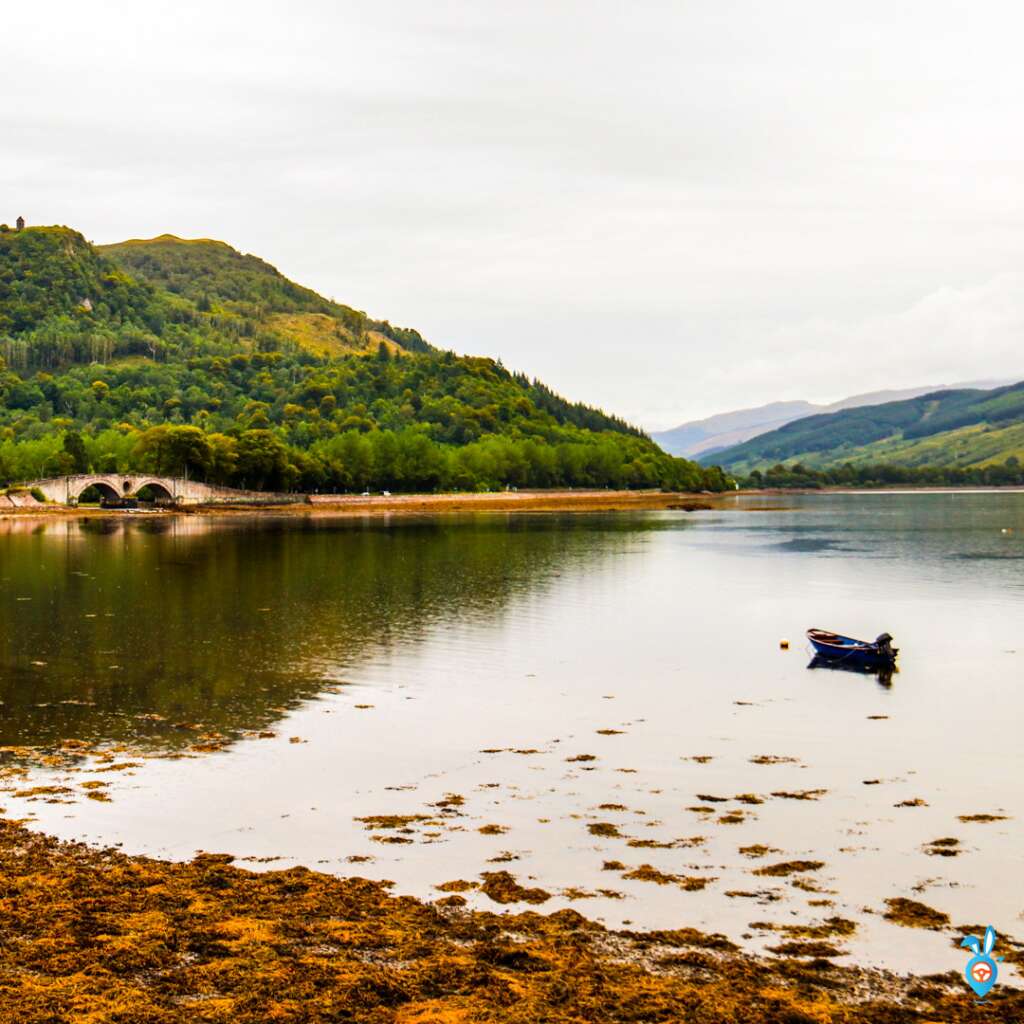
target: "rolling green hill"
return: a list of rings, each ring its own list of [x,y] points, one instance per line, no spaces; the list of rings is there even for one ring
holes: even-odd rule
[[[285,278],[274,267],[255,256],[241,254],[225,243],[209,239],[187,240],[166,234],[150,240],[133,240],[98,248],[132,276],[191,300],[198,310],[255,324],[259,330],[294,342],[319,354],[337,354],[375,349],[380,342],[412,351],[428,351],[430,347],[415,330],[394,328],[388,322],[371,320],[365,313],[327,299]]]
[[[1024,459],[1024,382],[990,390],[965,389],[936,392],[910,399],[807,417],[715,454],[714,459],[738,474],[766,470],[776,465],[798,463],[810,469],[830,469],[848,464],[854,467],[883,464],[906,467],[982,468],[1005,463],[1007,459]]]
[[[510,372],[497,361],[436,350],[413,329],[393,327],[291,282],[265,262],[214,240],[185,241],[170,235],[98,248],[65,226],[14,231],[0,224],[0,483],[83,470],[182,472],[212,482],[272,489],[347,490],[369,487],[410,490],[523,486],[593,486],[719,489],[726,485],[722,472],[664,454],[641,430],[589,406],[565,400],[537,381]]]

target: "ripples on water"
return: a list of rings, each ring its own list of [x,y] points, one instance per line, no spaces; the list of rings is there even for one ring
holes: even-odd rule
[[[765,946],[779,939],[752,923],[794,923],[836,915],[859,922],[848,948],[858,959],[926,973],[963,965],[948,933],[911,932],[880,919],[886,897],[909,896],[950,914],[953,924],[990,923],[1022,936],[1021,624],[1024,607],[1024,494],[953,494],[805,496],[764,511],[750,498],[723,512],[572,516],[482,516],[425,520],[235,519],[0,520],[0,744],[44,746],[71,738],[143,749],[141,768],[114,774],[34,769],[34,778],[75,788],[86,778],[105,778],[112,800],[53,803],[4,795],[4,804],[52,833],[177,858],[201,848],[349,872],[394,879],[398,890],[431,897],[434,885],[500,867],[553,893],[544,910],[568,905],[616,925],[706,927]],[[890,685],[849,672],[809,671],[802,631],[811,624],[869,637],[888,629],[904,652]],[[621,877],[645,863],[665,874],[708,880],[700,892]],[[800,877],[754,876],[760,866],[793,859],[823,860],[825,867]],[[356,818],[382,814],[423,815],[408,831],[368,830]],[[933,856],[935,838],[958,838],[956,857]],[[197,736],[218,736],[221,752],[196,754]],[[1008,820],[963,824],[958,815],[1003,814]],[[779,851],[753,860],[737,851],[759,844]],[[771,796],[818,790],[817,800]],[[433,808],[450,793],[463,804]]]

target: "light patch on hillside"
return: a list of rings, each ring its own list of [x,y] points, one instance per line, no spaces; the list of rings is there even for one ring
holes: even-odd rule
[[[400,346],[376,331],[367,331],[358,339],[336,319],[325,314],[315,313],[276,313],[268,316],[265,321],[268,328],[280,336],[317,356],[337,356],[375,352],[382,342],[392,354],[401,352]]]

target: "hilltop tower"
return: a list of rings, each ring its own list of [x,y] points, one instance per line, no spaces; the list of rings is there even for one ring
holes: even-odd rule
[[[23,216],[19,216],[16,221],[16,230],[20,231],[24,229],[25,225],[25,220]]]

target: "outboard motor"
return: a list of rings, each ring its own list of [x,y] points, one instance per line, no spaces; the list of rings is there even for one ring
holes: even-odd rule
[[[892,643],[893,637],[886,632],[878,636],[874,643],[880,656],[889,660],[894,660],[899,650],[892,647]]]

